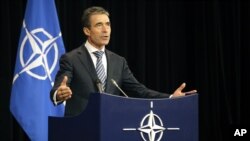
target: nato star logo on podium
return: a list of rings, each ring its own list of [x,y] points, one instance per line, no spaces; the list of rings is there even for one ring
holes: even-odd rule
[[[150,112],[143,117],[140,124],[140,127],[136,128],[123,128],[124,131],[139,131],[142,139],[144,140],[142,141],[160,141],[162,139],[164,131],[167,130],[175,130],[177,131],[181,129],[177,127],[172,128],[172,127],[165,128],[163,124],[162,119],[158,115],[154,113],[152,109],[153,109],[153,103],[151,100],[150,104],[150,108],[151,108]]]

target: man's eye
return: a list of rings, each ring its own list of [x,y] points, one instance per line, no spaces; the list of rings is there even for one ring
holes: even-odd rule
[[[96,27],[101,27],[103,25],[101,24],[96,24]]]

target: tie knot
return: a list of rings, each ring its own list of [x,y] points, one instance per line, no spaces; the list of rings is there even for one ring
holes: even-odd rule
[[[103,51],[96,51],[92,53],[98,58],[101,58],[104,53]]]

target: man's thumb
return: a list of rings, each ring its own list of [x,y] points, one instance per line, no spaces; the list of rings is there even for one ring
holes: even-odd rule
[[[66,86],[67,84],[68,77],[66,76],[64,76],[64,78],[62,82],[61,81],[61,86]]]

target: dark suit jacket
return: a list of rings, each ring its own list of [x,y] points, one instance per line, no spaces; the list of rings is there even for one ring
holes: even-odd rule
[[[53,100],[53,96],[55,92],[60,85],[65,75],[68,77],[67,85],[72,89],[72,95],[71,99],[67,100],[65,110],[65,116],[73,116],[81,113],[85,108],[87,104],[90,93],[98,92],[98,89],[96,85],[97,76],[94,65],[89,53],[84,45],[83,45],[75,49],[70,52],[63,55],[60,59],[60,69],[57,73],[54,86],[50,93],[52,102]],[[136,80],[129,68],[125,59],[122,57],[106,49],[105,51],[107,59],[107,80],[105,90],[106,93],[117,95],[122,95],[118,89],[113,85],[110,79],[114,79],[121,88],[131,97],[156,98],[165,98],[170,96],[167,94],[154,91],[147,88]]]

